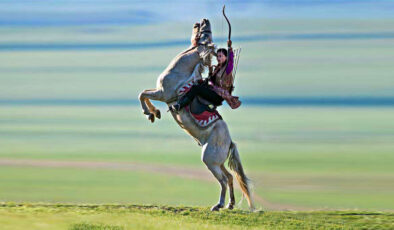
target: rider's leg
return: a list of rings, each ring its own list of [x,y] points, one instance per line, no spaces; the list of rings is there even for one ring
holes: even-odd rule
[[[220,96],[215,92],[209,88],[203,85],[193,85],[191,89],[182,97],[180,99],[177,103],[171,106],[170,109],[176,112],[192,102],[195,96],[200,96],[206,100],[211,102],[212,103],[216,106],[221,105],[223,98]]]
[[[222,104],[223,98],[220,96],[210,88],[207,87],[203,85],[198,85],[200,86],[196,87],[196,94],[206,100],[210,102],[216,106],[218,106]]]
[[[177,103],[171,106],[170,105],[170,110],[177,112],[184,107],[191,103],[196,95],[197,94],[199,85],[193,85],[189,91],[179,99]]]

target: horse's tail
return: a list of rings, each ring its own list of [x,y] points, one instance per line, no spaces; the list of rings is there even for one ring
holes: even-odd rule
[[[251,186],[250,188],[251,183],[247,176],[245,175],[241,162],[239,154],[236,145],[233,141],[230,146],[229,155],[229,159],[228,164],[230,168],[233,172],[235,172],[236,177],[242,191],[243,195],[247,198],[248,204],[251,210],[255,209],[254,208],[254,203],[253,205]]]

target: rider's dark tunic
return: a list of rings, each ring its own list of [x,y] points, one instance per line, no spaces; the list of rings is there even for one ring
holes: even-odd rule
[[[239,101],[239,97],[233,96],[231,94],[233,86],[233,78],[232,74],[234,62],[234,54],[232,49],[230,46],[229,51],[227,67],[225,65],[223,66],[219,66],[221,65],[216,66],[212,77],[210,82],[209,80],[209,86],[212,90],[226,101],[232,109],[236,109],[237,108],[241,105],[241,101]]]
[[[227,65],[221,65],[215,66],[213,73],[208,82],[208,85],[202,84],[197,85],[193,85],[192,87],[185,96],[189,98],[190,102],[196,95],[198,95],[214,104],[215,106],[221,105],[223,100],[227,100],[226,101],[232,109],[238,108],[241,104],[238,97],[230,95],[232,91],[233,85],[233,78],[232,74],[234,61],[234,54],[231,47],[229,49],[228,61]]]

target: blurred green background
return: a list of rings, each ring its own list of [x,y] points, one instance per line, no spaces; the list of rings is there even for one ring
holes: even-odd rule
[[[154,102],[162,111],[163,118],[152,125],[143,115],[137,100],[138,93],[144,89],[155,87],[157,77],[175,55],[188,46],[193,23],[205,17],[211,19],[214,41],[220,47],[225,45],[228,29],[221,13],[222,4],[227,3],[226,11],[232,23],[233,46],[242,48],[236,79],[235,93],[245,102],[238,110],[231,110],[227,104],[219,109],[230,129],[233,140],[237,143],[246,172],[252,179],[262,207],[268,209],[346,209],[393,210],[394,172],[394,77],[394,18],[388,12],[394,7],[391,1],[382,1],[378,4],[371,1],[296,1],[259,1],[153,2],[58,1],[54,4],[43,1],[0,2],[0,201],[37,201],[48,202],[213,205],[218,198],[219,188],[200,159],[200,148],[171,118],[164,103]]]

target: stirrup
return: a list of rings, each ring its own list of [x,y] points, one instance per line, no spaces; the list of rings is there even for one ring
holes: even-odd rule
[[[179,109],[181,109],[179,104],[176,104],[169,106],[168,112],[169,111],[177,113],[181,110]]]

